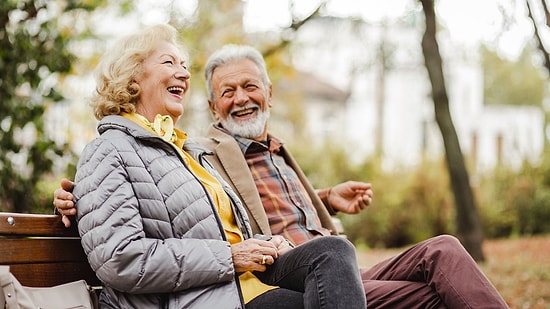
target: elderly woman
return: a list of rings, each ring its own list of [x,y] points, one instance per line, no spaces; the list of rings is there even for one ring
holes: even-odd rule
[[[100,135],[86,146],[78,163],[73,194],[76,202],[78,226],[84,250],[92,267],[105,286],[100,297],[101,306],[107,308],[244,308],[273,308],[365,308],[366,302],[359,275],[353,246],[347,240],[336,237],[323,237],[295,248],[281,236],[254,238],[245,212],[238,198],[204,158],[205,153],[200,146],[187,141],[185,133],[174,128],[174,124],[183,113],[183,100],[190,86],[186,60],[176,40],[177,32],[172,26],[158,25],[122,39],[102,59],[97,72],[97,89],[92,101],[95,116],[100,121],[97,128]]]

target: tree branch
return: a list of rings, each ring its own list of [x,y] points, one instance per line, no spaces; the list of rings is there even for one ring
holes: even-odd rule
[[[528,16],[532,22],[533,23],[535,40],[536,38],[538,48],[542,54],[544,59],[544,65],[548,72],[549,74],[550,72],[550,56],[544,45],[538,29],[537,24],[533,16],[531,7],[529,3],[529,0],[526,0],[526,3],[528,11]],[[548,17],[548,11],[545,2],[545,0],[541,0],[545,9],[546,17],[546,24],[548,25],[549,20]]]

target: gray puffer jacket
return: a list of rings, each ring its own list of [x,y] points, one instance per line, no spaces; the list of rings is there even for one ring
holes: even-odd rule
[[[73,192],[76,202],[78,225],[83,247],[92,268],[105,286],[101,296],[102,307],[129,308],[244,308],[236,279],[229,243],[225,239],[223,228],[214,205],[202,184],[190,171],[173,145],[150,133],[132,121],[120,116],[107,116],[97,125],[100,136],[86,146],[79,161],[75,179],[76,185]],[[184,148],[208,170],[218,177],[230,197],[236,218],[246,239],[251,236],[250,226],[244,210],[237,197],[203,157],[205,151],[197,144],[188,141]]]

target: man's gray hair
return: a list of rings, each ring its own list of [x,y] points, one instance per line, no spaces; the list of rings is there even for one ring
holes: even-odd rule
[[[271,82],[267,73],[266,65],[263,57],[259,51],[252,46],[244,45],[229,44],[222,47],[222,48],[214,52],[208,59],[205,66],[205,78],[208,98],[214,102],[215,102],[212,86],[212,77],[213,73],[217,67],[222,66],[231,62],[246,59],[253,61],[258,67],[262,73],[263,77],[263,81],[266,86],[270,85]]]

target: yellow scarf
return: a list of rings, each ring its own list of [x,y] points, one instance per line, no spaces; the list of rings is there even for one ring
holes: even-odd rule
[[[187,138],[187,134],[174,127],[173,119],[170,116],[157,114],[152,124],[148,119],[141,115],[136,113],[128,114],[130,113],[122,113],[122,117],[123,116],[141,125],[145,128],[152,133],[158,135],[164,140],[173,143],[181,149],[184,143]]]

